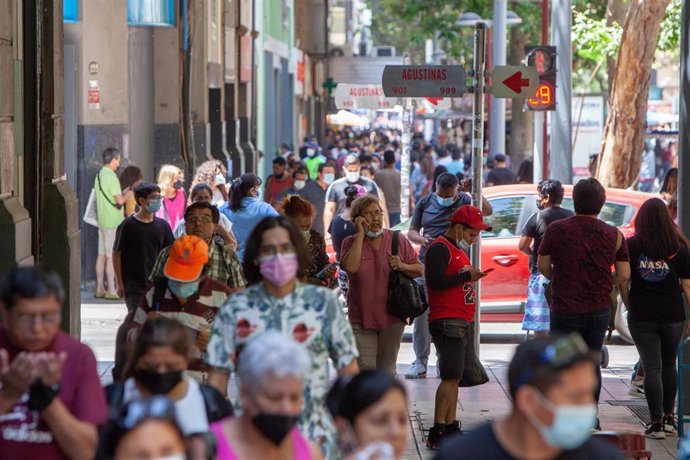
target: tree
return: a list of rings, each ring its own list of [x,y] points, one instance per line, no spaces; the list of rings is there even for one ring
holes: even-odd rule
[[[625,20],[615,73],[610,92],[610,109],[605,127],[603,143],[599,157],[597,176],[604,186],[622,188],[627,188],[634,183],[639,173],[645,133],[647,104],[652,66],[661,24],[671,0],[632,0]]]

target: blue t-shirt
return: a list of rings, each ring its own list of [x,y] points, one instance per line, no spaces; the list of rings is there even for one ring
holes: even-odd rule
[[[410,225],[410,229],[423,230],[423,235],[435,238],[445,233],[450,226],[449,220],[455,210],[465,205],[471,204],[472,200],[470,195],[466,193],[461,193],[456,201],[451,206],[443,207],[439,204],[436,193],[432,193],[422,198],[416,205]],[[423,262],[426,251],[426,247],[421,247],[419,257]]]
[[[239,247],[237,254],[240,260],[243,261],[244,253],[250,235],[258,223],[266,217],[279,216],[278,212],[270,205],[254,197],[244,197],[241,202],[241,207],[235,211],[231,210],[227,202],[220,210],[230,221],[233,225],[232,228],[238,242]]]

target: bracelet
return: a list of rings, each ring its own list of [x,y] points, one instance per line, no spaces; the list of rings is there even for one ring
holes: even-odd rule
[[[35,410],[40,412],[46,409],[52,402],[61,390],[61,386],[57,383],[49,386],[43,383],[43,381],[39,379],[31,385],[29,392],[28,408],[31,410]]]

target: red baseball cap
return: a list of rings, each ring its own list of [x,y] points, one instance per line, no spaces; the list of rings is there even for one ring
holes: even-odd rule
[[[192,282],[199,278],[204,266],[208,261],[208,245],[201,239],[192,235],[184,235],[176,240],[172,245],[167,262],[164,268],[164,274],[169,279],[181,282]]]
[[[483,219],[483,215],[480,209],[469,205],[464,205],[455,211],[449,220],[452,223],[458,223],[463,224],[475,229],[491,231],[492,227],[484,223]]]

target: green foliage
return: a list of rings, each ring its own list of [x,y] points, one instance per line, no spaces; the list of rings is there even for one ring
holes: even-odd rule
[[[679,56],[680,48],[681,2],[680,0],[672,0],[667,9],[665,18],[661,25],[661,29],[658,44],[658,49],[662,51],[670,53],[675,56]]]

